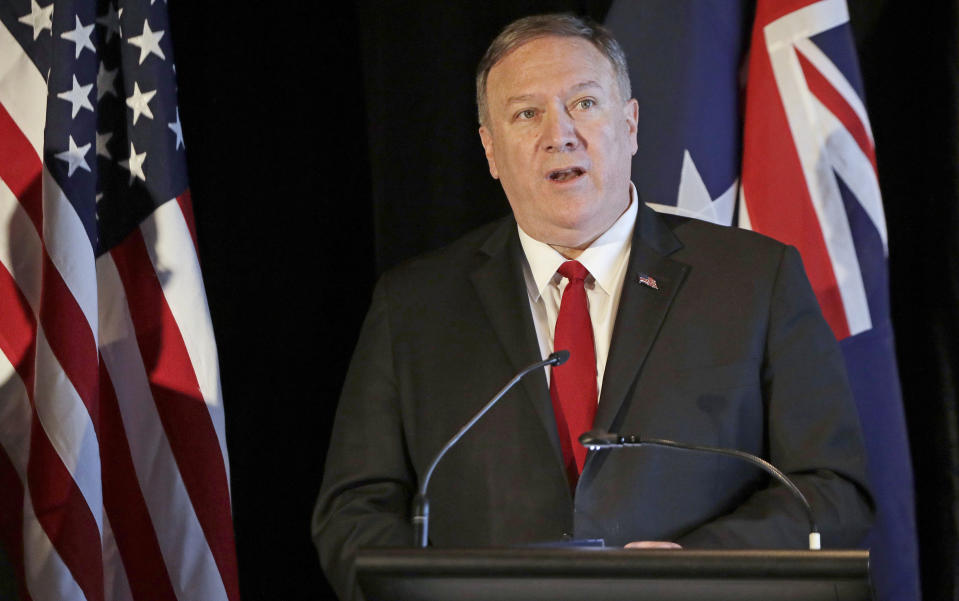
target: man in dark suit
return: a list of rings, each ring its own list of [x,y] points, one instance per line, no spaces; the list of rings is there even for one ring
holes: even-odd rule
[[[352,564],[358,547],[413,544],[408,514],[419,476],[444,442],[518,370],[569,341],[573,355],[568,364],[528,378],[499,403],[441,462],[431,481],[431,543],[437,546],[509,545],[569,538],[602,538],[611,545],[716,548],[802,547],[806,539],[806,519],[796,500],[754,468],[726,458],[657,450],[584,453],[574,438],[589,427],[743,450],[764,456],[792,477],[812,504],[826,547],[854,546],[869,526],[872,509],[865,478],[862,442],[838,346],[821,315],[795,250],[754,233],[658,214],[643,205],[629,180],[630,158],[636,150],[637,104],[631,99],[623,54],[605,29],[566,15],[521,19],[499,34],[481,63],[477,81],[482,140],[492,175],[501,180],[514,215],[482,228],[445,249],[404,264],[379,280],[343,390],[312,530],[325,571],[341,597],[354,595]]]

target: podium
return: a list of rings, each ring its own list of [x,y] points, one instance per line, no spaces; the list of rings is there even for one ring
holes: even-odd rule
[[[872,599],[869,577],[869,551],[848,550],[830,551],[739,550],[731,551],[538,548],[432,549],[370,549],[359,552],[356,565],[358,581],[367,601],[599,601],[613,599],[620,601],[866,601]]]

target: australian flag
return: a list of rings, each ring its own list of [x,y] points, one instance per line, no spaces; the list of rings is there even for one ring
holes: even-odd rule
[[[865,545],[871,548],[872,574],[878,600],[919,600],[918,561],[911,466],[890,322],[887,261],[887,232],[877,175],[874,145],[845,0],[757,0],[751,36],[744,35],[750,6],[726,0],[657,0],[639,3],[614,2],[606,21],[623,45],[630,63],[634,93],[640,104],[640,145],[632,170],[644,201],[659,210],[752,229],[797,247],[824,314],[843,350],[866,442],[870,479],[877,504],[876,524]]]

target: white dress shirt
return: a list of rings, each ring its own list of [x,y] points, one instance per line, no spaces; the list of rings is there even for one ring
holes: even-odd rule
[[[631,248],[632,236],[638,210],[638,198],[635,187],[630,183],[630,205],[617,221],[576,258],[590,273],[585,282],[586,295],[592,324],[597,365],[597,390],[600,394],[614,325]],[[567,259],[547,244],[534,239],[518,227],[519,236],[525,256],[523,271],[541,354],[544,358],[553,352],[554,332],[563,293],[568,281],[556,272]]]

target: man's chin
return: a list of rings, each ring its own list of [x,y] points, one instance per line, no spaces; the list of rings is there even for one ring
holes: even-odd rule
[[[555,228],[544,235],[544,242],[555,248],[575,249],[582,250],[586,248],[601,235],[606,230],[601,228],[591,227],[586,224],[571,224],[564,227]]]

